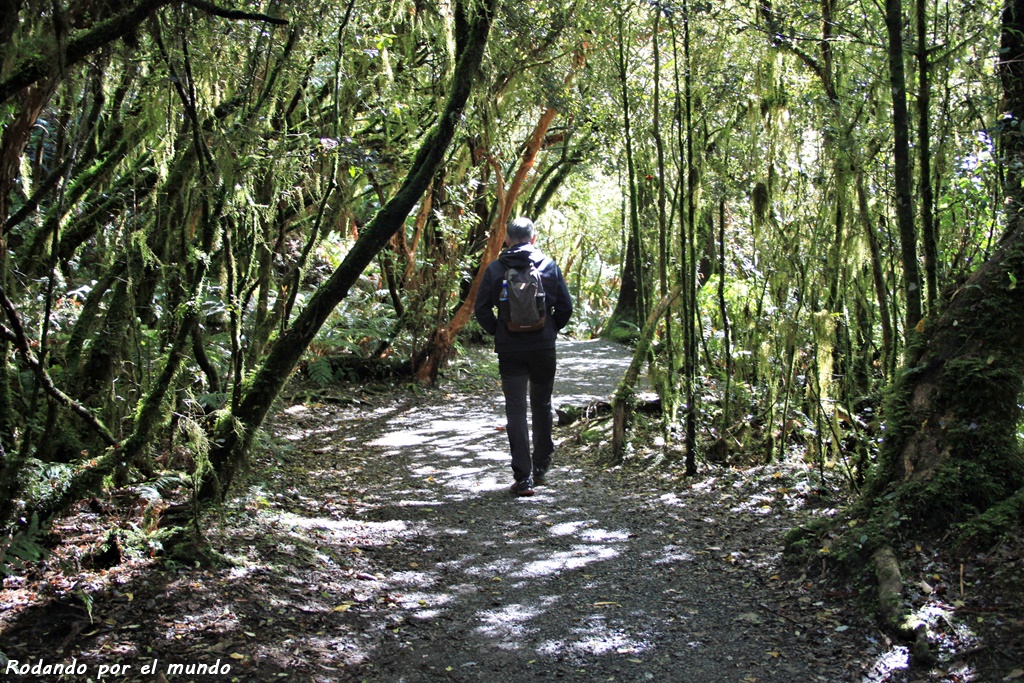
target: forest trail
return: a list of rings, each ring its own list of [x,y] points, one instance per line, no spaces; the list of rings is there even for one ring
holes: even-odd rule
[[[371,550],[376,576],[363,600],[382,595],[390,608],[360,615],[367,649],[351,680],[386,682],[438,681],[607,681],[768,682],[859,680],[868,647],[863,630],[810,589],[814,584],[780,579],[781,537],[794,520],[771,494],[747,497],[741,483],[716,485],[715,478],[673,492],[615,473],[604,473],[572,454],[586,445],[562,443],[548,481],[532,498],[518,499],[507,494],[510,476],[501,396],[497,383],[482,396],[450,396],[442,405],[424,405],[386,416],[379,435],[366,444],[378,452],[379,485],[361,502],[366,508],[358,518],[389,528],[394,536]],[[598,341],[561,343],[554,404],[579,406],[610,397],[630,360],[629,349]]]
[[[480,352],[454,362],[442,387],[418,398],[398,397],[385,388],[286,402],[268,426],[269,440],[230,507],[207,523],[206,537],[230,564],[217,566],[156,565],[150,558],[105,552],[94,504],[57,529],[65,539],[45,574],[5,580],[0,621],[1,649],[20,666],[74,661],[83,673],[60,680],[97,681],[102,666],[116,681],[366,681],[371,683],[569,681],[648,681],[714,683],[881,681],[864,673],[888,645],[867,617],[850,613],[849,595],[827,597],[814,577],[794,575],[780,565],[781,535],[809,513],[800,504],[811,473],[799,466],[706,472],[694,481],[678,477],[669,466],[659,474],[601,468],[577,428],[556,428],[557,453],[548,483],[531,498],[512,498],[502,402],[495,369]],[[601,342],[567,342],[560,345],[555,406],[607,398],[629,362],[629,351]],[[142,534],[126,517],[120,545]],[[56,680],[29,674],[4,677],[12,681]]]

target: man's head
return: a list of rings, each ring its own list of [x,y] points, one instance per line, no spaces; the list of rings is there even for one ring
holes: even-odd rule
[[[508,225],[506,233],[506,240],[509,246],[514,246],[525,243],[532,243],[535,239],[536,235],[533,221],[525,217],[514,218]]]

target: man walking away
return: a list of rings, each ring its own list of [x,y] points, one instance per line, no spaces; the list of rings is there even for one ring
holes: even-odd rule
[[[475,316],[486,332],[494,336],[504,397],[514,483],[511,490],[517,496],[533,496],[533,486],[541,484],[550,465],[554,448],[552,437],[552,395],[556,366],[556,339],[558,331],[567,325],[573,310],[572,300],[562,273],[556,263],[537,248],[535,226],[529,218],[521,217],[508,223],[506,238],[507,249],[485,271],[475,306]],[[527,396],[532,417],[532,453],[527,418]],[[530,311],[523,298],[536,295],[536,311]]]

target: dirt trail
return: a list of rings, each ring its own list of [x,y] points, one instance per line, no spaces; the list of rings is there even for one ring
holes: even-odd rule
[[[106,513],[98,509],[118,502],[94,501],[57,529],[63,543],[34,575],[5,579],[0,597],[0,649],[23,667],[74,661],[83,673],[60,680],[96,681],[102,666],[120,673],[103,681],[268,681],[406,683],[445,681],[513,683],[538,680],[718,683],[867,681],[862,670],[888,646],[871,623],[821,594],[814,580],[784,571],[779,562],[782,533],[808,514],[801,506],[811,473],[797,466],[706,473],[693,481],[674,476],[670,469],[644,475],[597,467],[576,428],[556,428],[559,445],[548,483],[531,498],[512,498],[502,402],[495,370],[462,358],[447,371],[467,393],[431,391],[420,399],[396,398],[388,387],[296,402],[283,408],[268,425],[268,447],[259,450],[248,482],[224,512],[206,520],[205,536],[229,563],[210,566],[164,564],[129,549],[158,541],[138,526],[130,497]],[[626,350],[598,342],[562,343],[555,403],[581,405],[609,395],[630,360]],[[111,515],[123,515],[117,552],[111,552],[107,534]],[[12,681],[56,680],[27,673],[3,678]]]
[[[400,537],[372,552],[375,566],[385,572],[375,584],[397,607],[364,621],[375,642],[354,678],[377,682],[574,680],[579,681],[850,681],[861,665],[848,659],[850,653],[863,653],[863,636],[813,594],[793,595],[794,583],[779,587],[781,535],[793,522],[769,500],[751,501],[711,483],[670,492],[574,462],[572,445],[562,444],[548,481],[533,498],[515,499],[506,492],[510,477],[500,392],[482,397],[451,396],[446,404],[389,415],[382,434],[367,445],[379,451],[389,476],[366,500],[362,519],[400,529]],[[594,398],[608,398],[630,359],[626,350],[599,342],[562,343],[555,404],[583,405]]]

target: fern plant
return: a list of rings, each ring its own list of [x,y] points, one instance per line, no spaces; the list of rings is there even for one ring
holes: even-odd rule
[[[33,514],[27,526],[7,535],[0,539],[0,576],[10,576],[24,569],[28,565],[40,561],[46,557],[48,552],[40,543],[41,536],[38,516]]]

